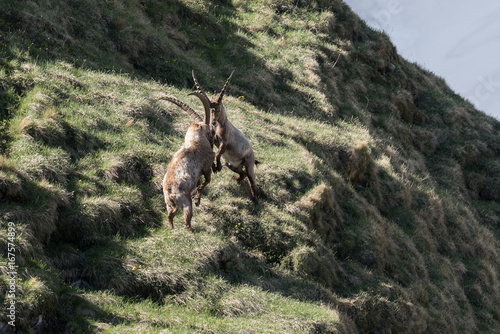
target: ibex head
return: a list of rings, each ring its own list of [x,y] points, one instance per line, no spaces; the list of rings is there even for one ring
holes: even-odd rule
[[[234,71],[230,75],[222,89],[217,98],[211,99],[208,97],[201,87],[194,74],[194,70],[193,69],[192,74],[196,87],[196,91],[189,94],[196,96],[200,99],[204,106],[205,114],[209,114],[212,125],[215,125],[216,121],[225,117],[226,115],[224,106],[222,102],[225,92],[229,85],[232,76]]]

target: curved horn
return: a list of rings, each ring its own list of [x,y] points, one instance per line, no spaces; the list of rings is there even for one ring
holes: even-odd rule
[[[202,121],[206,124],[209,124],[210,122],[210,102],[208,98],[204,93],[199,91],[195,91],[195,92],[190,93],[187,95],[192,95],[196,96],[200,99],[204,106],[204,112],[205,110],[204,116],[204,120]]]
[[[172,97],[166,96],[160,96],[159,99],[161,99],[169,101],[175,104],[181,108],[185,111],[197,122],[201,122],[203,121],[199,115],[191,108],[182,102]]]
[[[216,103],[221,103],[226,89],[228,88],[230,80],[234,72],[234,70],[233,70],[230,75],[221,91],[216,101],[218,102]]]
[[[205,117],[204,121],[206,125],[210,123],[210,104],[211,104],[210,100],[206,94],[201,87],[194,74],[194,70],[192,70],[192,76],[197,89],[198,90],[187,95],[192,95],[196,96],[200,99],[203,104],[205,111]]]

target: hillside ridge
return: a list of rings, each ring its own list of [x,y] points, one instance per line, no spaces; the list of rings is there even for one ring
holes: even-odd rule
[[[443,79],[401,57],[386,34],[372,30],[341,1],[137,0],[5,1],[0,10],[0,300],[0,331],[91,333],[143,332],[282,333],[495,333],[500,326],[500,122],[482,113],[448,87]],[[177,215],[174,230],[167,227],[161,183],[173,154],[179,149],[191,120],[181,109],[157,98],[162,94],[174,96],[199,112],[203,109],[198,98],[187,95],[193,90],[192,69],[209,95],[221,88],[231,71],[235,70],[224,100],[229,119],[251,142],[260,165],[255,169],[259,205],[250,201],[247,184],[238,184],[227,167],[212,177],[193,216],[193,234],[184,230]],[[15,304],[15,327],[9,325],[11,304]]]

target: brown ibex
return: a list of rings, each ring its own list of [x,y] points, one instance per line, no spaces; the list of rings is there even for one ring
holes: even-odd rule
[[[197,90],[189,95],[197,96],[202,102],[205,110],[205,114],[210,113],[211,120],[211,124],[215,132],[214,140],[215,144],[218,148],[216,155],[216,164],[213,165],[213,171],[216,173],[222,169],[221,156],[224,158],[226,166],[231,170],[239,175],[236,179],[238,183],[247,178],[250,188],[252,200],[257,204],[257,196],[255,180],[254,167],[259,162],[255,160],[253,149],[247,138],[229,121],[222,100],[234,71],[230,75],[217,98],[210,100],[196,79],[193,70],[192,74]]]
[[[213,133],[210,123],[210,114],[206,111],[203,119],[192,109],[182,102],[174,98],[166,96],[159,96],[159,98],[169,101],[177,105],[187,112],[195,121],[190,126],[185,136],[185,140],[183,146],[174,155],[167,169],[166,175],[163,180],[163,191],[166,204],[168,221],[171,227],[173,227],[173,219],[179,206],[183,211],[185,227],[189,230],[191,229],[192,209],[192,203],[191,194],[197,187],[197,193],[195,197],[195,205],[198,206],[200,202],[202,189],[211,181],[212,166],[215,155],[212,150],[213,144]],[[202,174],[204,177],[204,183],[200,185],[200,181]]]

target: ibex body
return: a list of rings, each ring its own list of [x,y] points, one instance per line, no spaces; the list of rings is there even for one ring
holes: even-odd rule
[[[209,99],[199,84],[193,73],[193,79],[198,90],[190,94],[199,97],[205,107],[205,113],[210,112],[211,124],[215,131],[214,142],[218,149],[215,157],[216,163],[213,167],[213,171],[217,172],[222,169],[221,156],[223,157],[228,168],[239,175],[236,179],[239,182],[247,178],[250,188],[252,200],[256,203],[257,197],[254,168],[255,164],[258,163],[255,159],[253,150],[251,145],[247,138],[229,121],[222,100],[231,78],[232,73],[226,82],[218,97],[214,99]]]
[[[209,124],[209,114],[206,112],[204,121],[190,108],[179,100],[169,97],[164,96],[160,98],[176,104],[186,111],[197,121],[191,124],[186,134],[184,144],[174,155],[167,169],[166,175],[163,180],[163,188],[164,196],[167,208],[167,215],[170,226],[173,227],[173,219],[178,208],[183,209],[184,221],[185,225],[188,230],[191,228],[191,221],[193,212],[191,195],[197,187],[198,192],[195,198],[195,205],[199,205],[202,190],[211,180],[212,167],[215,155],[212,150],[213,142],[213,135],[211,126]],[[202,174],[204,177],[204,183],[200,185],[200,181]]]

